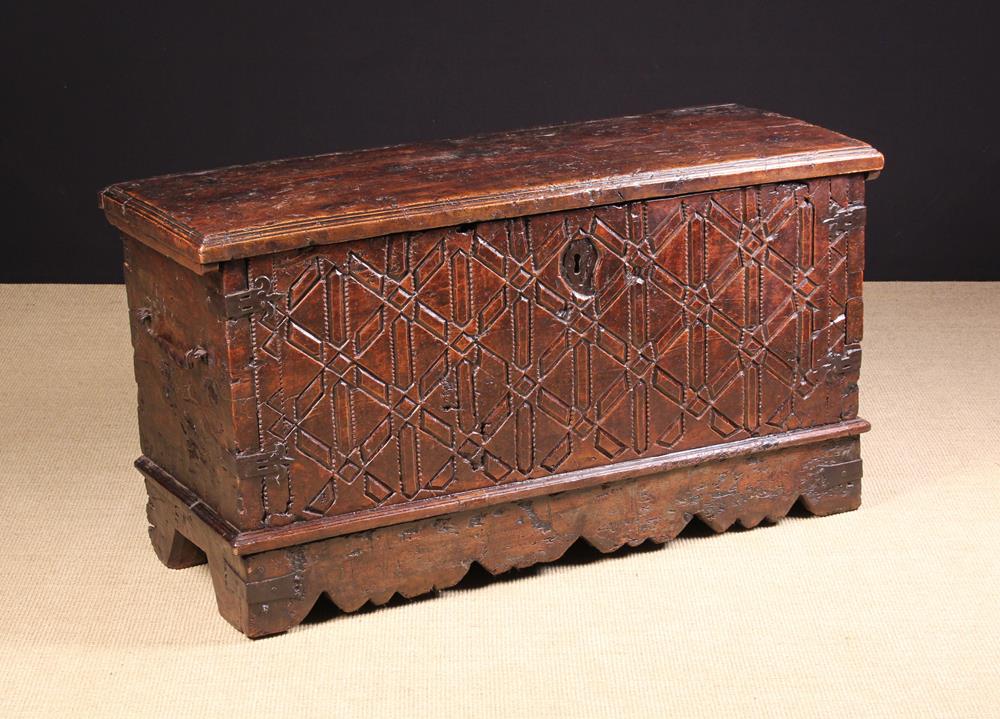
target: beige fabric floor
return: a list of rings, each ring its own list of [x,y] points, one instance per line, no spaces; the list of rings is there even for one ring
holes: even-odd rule
[[[859,512],[827,518],[791,518],[758,530],[680,539],[662,548],[587,561],[588,552],[574,551],[575,559],[495,582],[478,581],[428,600],[315,621],[282,636],[251,643],[218,617],[206,567],[171,572],[158,563],[147,543],[142,483],[130,464],[138,451],[124,291],[116,286],[0,286],[0,505],[3,509],[0,568],[0,716],[457,716],[822,716],[995,717],[1000,715],[1000,284],[868,284],[861,412],[875,427],[863,440],[865,503]]]

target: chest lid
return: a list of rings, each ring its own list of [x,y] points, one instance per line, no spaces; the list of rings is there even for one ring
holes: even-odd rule
[[[401,232],[768,182],[777,182],[838,174],[878,172],[884,163],[881,154],[869,145],[800,120],[736,105],[718,105],[554,126],[466,138],[337,153],[157,177],[113,185],[100,193],[101,205],[112,224],[189,267],[201,268],[226,260]]]

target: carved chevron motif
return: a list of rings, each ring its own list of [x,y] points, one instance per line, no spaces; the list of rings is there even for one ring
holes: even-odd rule
[[[263,503],[262,523],[313,519],[447,495],[574,470],[840,421],[855,416],[859,346],[863,183],[859,177],[844,177],[653,200],[380,238],[251,259],[248,278],[254,287],[267,285],[274,310],[250,315],[256,424],[244,434],[259,437],[263,448],[284,444],[292,460],[281,506]],[[575,243],[588,248],[586,292],[571,286]]]

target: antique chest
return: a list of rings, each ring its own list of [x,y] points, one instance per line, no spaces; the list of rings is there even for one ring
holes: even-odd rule
[[[302,620],[323,592],[346,611],[454,585],[476,561],[492,573],[556,559],[581,536],[600,550],[672,539],[695,516],[717,531],[779,519],[798,501],[815,515],[855,509],[860,501],[859,436],[869,425],[857,417],[864,257],[865,181],[882,169],[883,157],[866,144],[792,118],[725,104],[479,137],[295,159],[116,184],[100,194],[106,216],[124,235],[126,280],[134,350],[142,456],[135,463],[147,481],[150,534],[157,554],[170,568],[209,562],[221,614],[250,637],[282,632]]]

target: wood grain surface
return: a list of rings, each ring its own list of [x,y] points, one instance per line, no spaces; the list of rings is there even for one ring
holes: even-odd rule
[[[339,153],[175,175],[112,185],[100,197],[109,222],[190,267],[313,245],[366,238],[384,234],[767,182],[881,170],[883,157],[869,145],[800,120],[735,105],[719,105],[517,131],[462,139]]]
[[[855,508],[860,500],[858,437],[869,425],[857,417],[863,319],[865,180],[883,158],[867,145],[796,120],[727,104],[462,140],[298,159],[112,186],[103,196],[108,218],[126,232],[125,256],[143,456],[135,463],[148,481],[151,536],[158,555],[169,567],[187,566],[207,555],[223,615],[251,637],[280,632],[300,621],[322,591],[347,610],[454,584],[475,560],[494,571],[555,559],[581,535],[604,552],[626,543],[669,540],[696,514],[717,530],[781,517],[799,497],[818,514]]]
[[[183,568],[209,562],[220,614],[251,639],[281,633],[303,621],[323,593],[344,611],[355,611],[367,603],[385,604],[396,594],[409,598],[455,585],[465,576],[474,561],[493,575],[558,559],[581,536],[602,553],[649,540],[659,544],[675,538],[695,517],[718,533],[736,524],[748,528],[784,517],[798,500],[812,514],[825,515],[856,509],[860,505],[861,469],[858,438],[854,436],[696,465],[591,487],[463,511],[258,553],[247,557],[233,557],[229,545],[178,496],[153,479],[147,479],[149,532],[156,553],[169,568]]]

